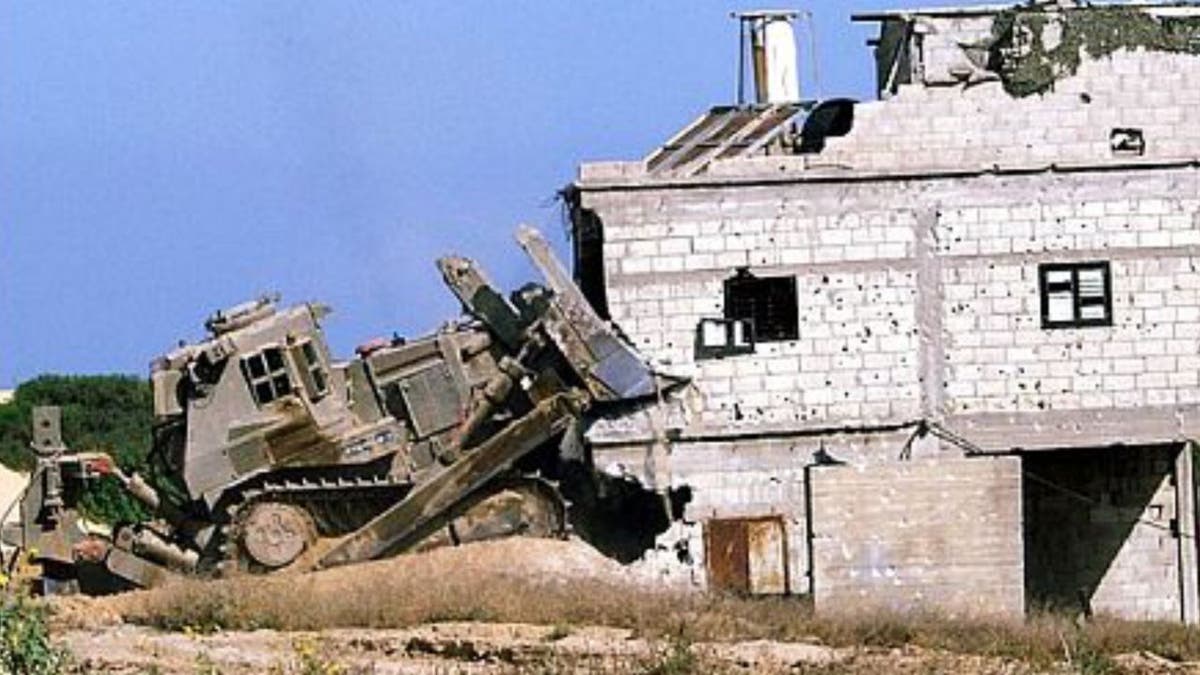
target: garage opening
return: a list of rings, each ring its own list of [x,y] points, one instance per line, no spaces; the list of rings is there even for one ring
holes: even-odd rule
[[[1026,590],[1028,607],[1087,613],[1107,613],[1133,619],[1179,620],[1182,616],[1181,559],[1183,555],[1177,470],[1183,445],[1157,445],[1031,452],[1022,455]],[[1190,532],[1193,519],[1186,520]],[[1185,500],[1184,506],[1190,508],[1191,500]]]

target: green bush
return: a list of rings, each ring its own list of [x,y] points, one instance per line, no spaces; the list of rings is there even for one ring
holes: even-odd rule
[[[35,464],[31,448],[31,408],[41,405],[61,406],[64,443],[74,451],[100,451],[109,453],[124,470],[147,473],[147,454],[151,446],[152,394],[147,381],[136,377],[116,375],[98,376],[74,376],[44,375],[18,385],[12,402],[0,406],[0,464],[28,472]],[[91,483],[81,499],[82,507],[90,517],[107,522],[144,519],[145,513],[141,506],[121,490],[112,478]]]
[[[0,604],[0,673],[16,675],[48,675],[58,673],[64,669],[67,659],[66,652],[51,642],[46,622],[46,612],[43,606],[22,597],[6,597]]]

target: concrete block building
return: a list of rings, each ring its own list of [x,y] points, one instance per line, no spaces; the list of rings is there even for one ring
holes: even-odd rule
[[[585,163],[570,189],[576,277],[591,301],[664,371],[691,377],[691,385],[626,421],[598,421],[588,432],[595,464],[609,473],[671,496],[680,506],[643,557],[666,575],[711,588],[811,596],[819,609],[865,604],[1015,615],[1043,605],[1137,618],[1195,621],[1200,617],[1192,440],[1200,433],[1200,7],[1174,4],[1120,7],[1047,4],[887,12],[855,17],[877,25],[878,101],[778,101],[714,108],[639,161]]]

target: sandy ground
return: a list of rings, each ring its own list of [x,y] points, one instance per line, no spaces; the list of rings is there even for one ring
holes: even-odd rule
[[[70,631],[61,637],[74,653],[77,673],[246,674],[259,673],[344,675],[542,673],[806,673],[866,675],[901,674],[1023,675],[1029,673],[1067,673],[1090,672],[1078,664],[1039,669],[1015,660],[965,655],[908,647],[895,649],[831,648],[816,644],[764,641],[678,645],[635,638],[626,630],[592,627],[570,629],[522,624],[468,623],[440,623],[402,630],[328,630],[317,633],[231,632],[203,636],[168,633],[124,625],[101,631]],[[1128,654],[1114,659],[1122,673],[1200,673],[1200,664],[1174,664],[1148,654]]]
[[[327,629],[315,632],[262,630],[253,631],[167,632],[125,623],[126,618],[173,591],[158,589],[104,598],[67,598],[54,601],[53,634],[72,652],[78,673],[246,674],[255,673],[346,675],[357,673],[557,673],[562,672],[669,673],[925,673],[1018,674],[1037,672],[1079,672],[1078,664],[1039,671],[1017,660],[950,653],[913,647],[894,649],[824,646],[814,639],[797,642],[756,641],[683,643],[666,638],[648,638],[626,629],[578,625],[537,625],[525,623],[432,621],[398,629]],[[243,578],[217,582],[234,592],[295,595],[297,611],[316,612],[312,602],[381,603],[387,608],[413,599],[411,584],[417,584],[420,593],[436,593],[449,576],[486,575],[488,584],[516,578],[572,589],[596,580],[621,585],[621,593],[648,593],[654,579],[613,562],[580,542],[515,539],[448,549],[304,575]],[[1200,667],[1174,664],[1146,653],[1117,657],[1125,672],[1200,672]],[[393,580],[409,580],[407,587]]]
[[[205,636],[166,634],[124,625],[101,631],[73,631],[63,636],[86,672],[135,673],[157,668],[161,673],[192,673],[204,665],[226,673],[305,672],[390,673],[625,672],[645,671],[673,657],[669,647],[633,638],[627,631],[592,627],[573,629],[518,624],[442,623],[401,630],[328,630],[317,633],[231,632]],[[697,654],[714,654],[723,664],[739,663],[752,672],[776,672],[798,663],[823,664],[841,657],[836,651],[811,645],[768,646],[750,645],[692,645]]]
[[[640,639],[623,630],[592,627],[569,629],[521,624],[467,623],[441,623],[400,630],[328,630],[317,633],[231,632],[204,636],[162,633],[122,624],[103,631],[70,631],[62,637],[74,652],[80,672],[117,673],[308,673],[377,674],[602,672],[607,673],[772,673],[805,672],[868,674],[911,673],[1016,674],[1038,672],[1078,672],[1066,666],[1049,671],[1036,671],[1021,662],[908,648],[896,649],[831,648],[815,644],[770,642],[700,643],[683,646]],[[1184,672],[1174,665],[1159,665],[1148,657],[1130,656],[1123,661],[1134,672]]]

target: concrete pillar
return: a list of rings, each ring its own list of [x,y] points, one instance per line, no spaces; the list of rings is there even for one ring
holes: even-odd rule
[[[1184,445],[1176,460],[1175,469],[1175,485],[1176,489],[1179,553],[1179,569],[1181,608],[1181,617],[1184,623],[1191,624],[1200,623],[1200,571],[1197,566],[1198,554],[1196,504],[1197,490],[1193,457],[1197,444],[1190,442]]]
[[[917,358],[921,389],[921,414],[927,419],[941,422],[945,412],[945,353],[943,319],[944,290],[942,276],[942,261],[938,254],[935,233],[938,223],[938,210],[928,209],[917,213],[914,225],[914,257],[917,263],[917,280],[916,311],[920,342]]]

